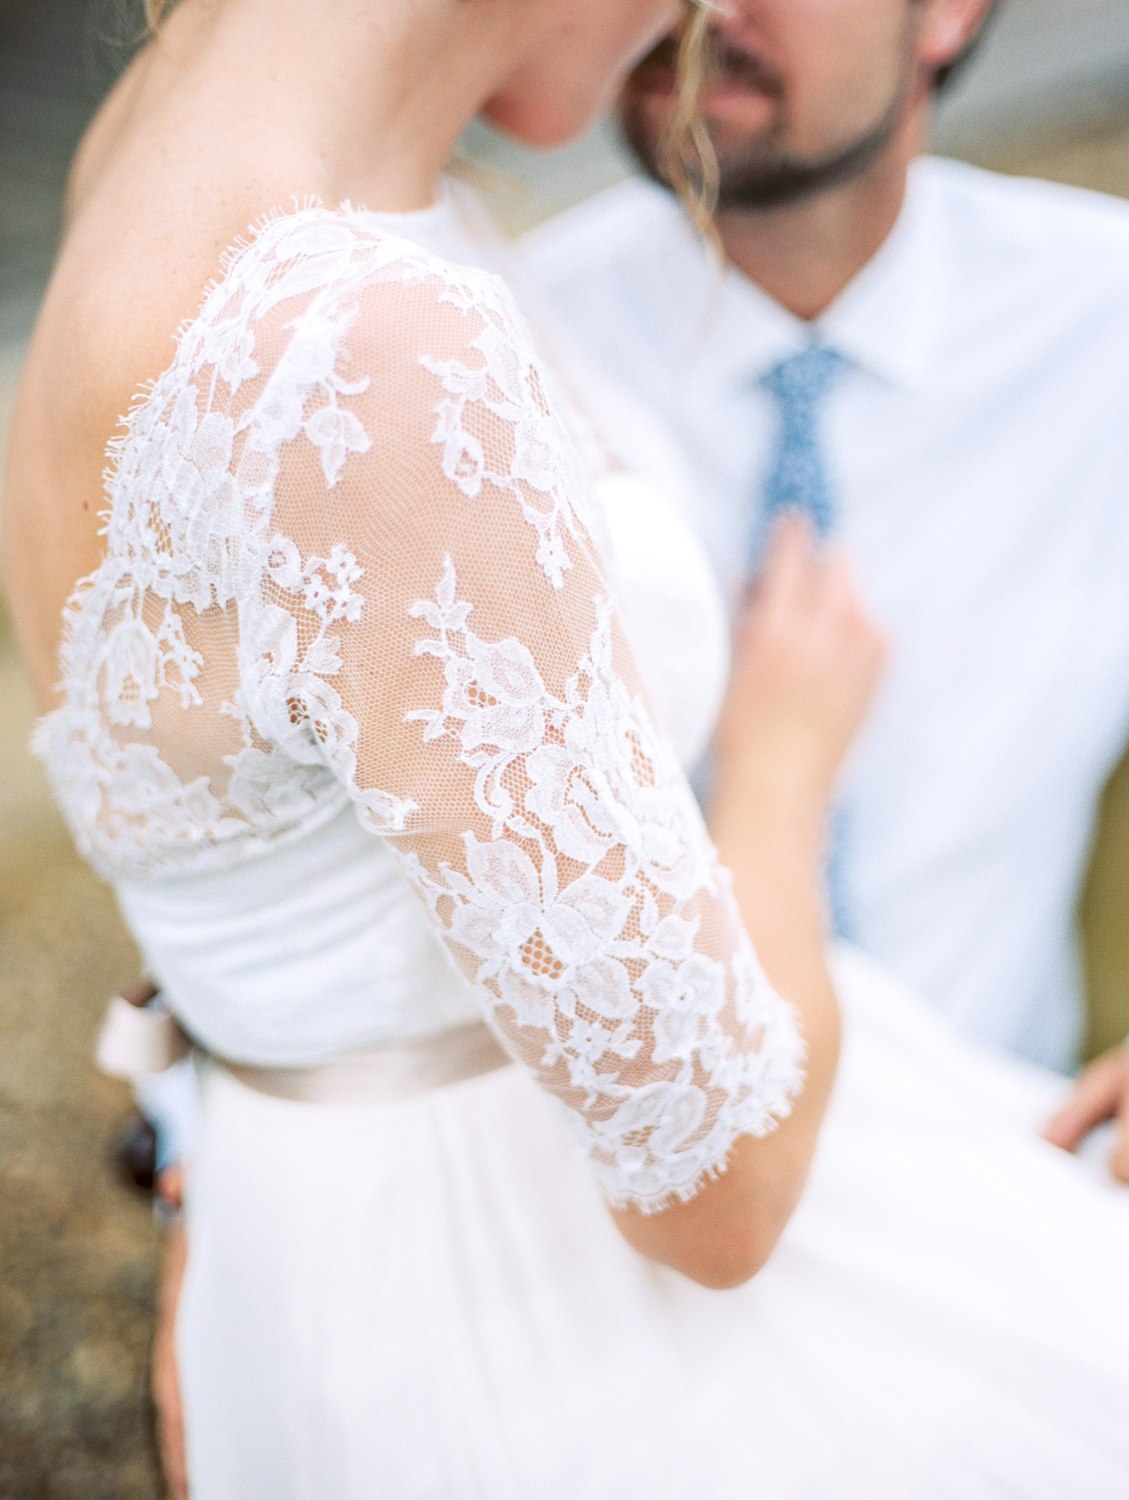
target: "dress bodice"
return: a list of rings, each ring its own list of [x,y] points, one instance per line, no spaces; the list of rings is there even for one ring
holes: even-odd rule
[[[502,281],[451,256],[451,225],[440,216],[441,255],[409,224],[355,210],[310,208],[274,218],[232,256],[112,451],[104,560],[68,605],[60,702],[36,737],[81,850],[115,885],[123,910],[172,1006],[207,1047],[242,1061],[301,1064],[349,1048],[420,1035],[482,1013],[572,1121],[609,1196],[651,1207],[690,1190],[723,1160],[737,1134],[771,1129],[798,1085],[799,1043],[791,1015],[760,973],[663,723],[685,759],[702,750],[726,670],[722,607],[691,535],[663,495],[623,470],[557,387]]]

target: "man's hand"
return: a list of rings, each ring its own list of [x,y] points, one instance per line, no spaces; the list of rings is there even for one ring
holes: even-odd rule
[[[1129,1042],[1110,1049],[1082,1071],[1066,1101],[1044,1129],[1047,1141],[1072,1152],[1095,1127],[1109,1120],[1117,1121],[1116,1139],[1110,1162],[1111,1171],[1118,1180],[1129,1183]]]

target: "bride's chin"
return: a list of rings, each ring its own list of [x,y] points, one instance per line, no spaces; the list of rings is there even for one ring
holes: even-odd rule
[[[563,105],[556,107],[542,105],[536,108],[504,99],[489,102],[482,111],[482,118],[494,128],[521,146],[537,150],[550,150],[566,146],[584,134],[595,122],[599,111],[592,109],[580,110]]]

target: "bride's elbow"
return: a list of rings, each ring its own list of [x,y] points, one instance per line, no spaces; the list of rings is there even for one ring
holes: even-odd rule
[[[620,1232],[637,1251],[654,1261],[675,1270],[701,1286],[713,1290],[730,1290],[750,1282],[770,1260],[785,1226],[786,1216],[705,1212],[691,1204],[648,1217],[630,1210],[614,1214]]]
[[[779,1234],[768,1235],[754,1231],[701,1237],[694,1243],[679,1247],[665,1262],[700,1286],[712,1290],[731,1290],[746,1284],[762,1271],[770,1260],[779,1238]]]
[[[810,1138],[779,1133],[764,1139],[742,1137],[730,1152],[723,1171],[703,1184],[690,1199],[649,1215],[634,1207],[612,1212],[621,1234],[639,1253],[682,1274],[703,1287],[724,1291],[746,1284],[768,1264],[800,1199],[810,1157]]]

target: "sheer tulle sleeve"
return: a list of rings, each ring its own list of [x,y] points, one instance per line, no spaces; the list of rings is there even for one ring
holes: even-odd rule
[[[290,359],[306,369],[287,422],[301,431],[281,446],[268,421],[258,441],[276,464],[272,531],[256,609],[248,615],[261,677],[251,684],[264,736],[302,757],[321,756],[346,788],[373,834],[388,841],[505,1046],[568,1112],[609,1200],[652,1208],[689,1194],[723,1165],[736,1136],[771,1131],[798,1087],[800,1049],[792,1014],[760,973],[690,791],[648,714],[593,539],[587,472],[505,288],[495,278],[408,256],[403,265],[371,276],[343,305],[310,306],[291,333]]]

